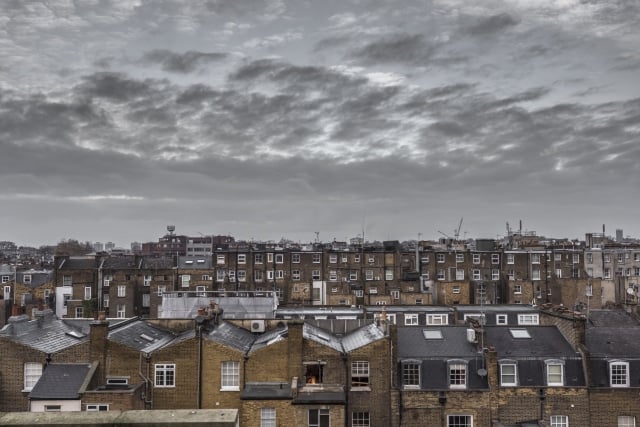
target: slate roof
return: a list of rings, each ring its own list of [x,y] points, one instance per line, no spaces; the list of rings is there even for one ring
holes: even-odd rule
[[[190,256],[186,257],[179,257],[178,262],[178,269],[192,269],[196,270],[200,269],[204,269],[208,270],[212,268],[212,260],[211,256]]]
[[[478,353],[476,344],[467,341],[467,327],[459,326],[423,327],[407,326],[407,327],[397,327],[398,347],[398,358],[403,359],[449,358],[464,358],[475,357]],[[425,330],[440,330],[443,338],[430,340],[425,339],[423,332]]]
[[[640,326],[640,322],[624,310],[591,310],[588,318],[589,324],[598,327],[614,326],[617,327],[635,327]]]
[[[115,256],[105,257],[102,262],[101,268],[106,270],[110,270],[117,269],[115,270],[126,269],[136,269],[140,268],[141,261],[134,256],[128,255],[123,256]]]
[[[61,363],[53,363],[46,366],[40,378],[33,388],[28,397],[33,400],[56,400],[79,399],[87,386],[97,367],[97,363],[93,364]]]
[[[25,271],[18,271],[16,280],[19,283],[23,284],[28,287],[33,289],[50,282],[53,280],[53,271],[24,270]],[[30,275],[31,279],[30,283],[24,283],[24,275]]]
[[[292,403],[295,404],[344,404],[346,401],[345,391],[318,391],[304,392],[300,391],[295,398]]]
[[[343,350],[348,353],[358,348],[362,347],[385,337],[384,332],[373,322],[346,335],[342,339]]]
[[[108,339],[145,353],[150,353],[164,347],[195,336],[195,331],[189,330],[179,334],[163,329],[145,321],[139,320],[135,320],[130,323],[127,323],[109,331]]]
[[[578,354],[555,326],[495,326],[491,327],[485,327],[486,334],[485,347],[490,345],[495,347],[499,358],[515,358],[522,357],[545,358],[563,358],[580,357]],[[517,339],[513,337],[510,332],[511,329],[528,331],[532,338]]]
[[[288,330],[287,326],[283,326],[266,332],[256,337],[251,347],[250,352],[254,352],[263,348],[267,346],[275,343],[285,339],[288,334]]]
[[[143,261],[142,266],[143,269],[171,269],[175,267],[174,259],[170,257],[143,257]]]
[[[278,382],[247,382],[239,397],[243,400],[288,400],[292,398],[292,391],[290,385],[291,384]]]
[[[89,340],[87,333],[89,324],[92,320],[85,319],[86,327],[77,327],[81,321],[77,321],[72,324],[56,318],[51,310],[44,310],[42,317],[30,321],[26,315],[11,317],[8,324],[0,331],[0,338],[5,338],[14,342],[27,346],[44,353],[56,353],[62,350],[82,343]]]
[[[89,269],[97,269],[97,259],[93,256],[80,256],[76,257],[72,256],[67,258],[64,258],[59,262],[58,267],[59,270],[66,270]]]
[[[588,328],[586,332],[586,345],[589,351],[591,357],[618,358],[626,358],[640,359],[640,327],[628,328],[630,327],[599,327],[595,328]]]
[[[343,352],[342,344],[340,338],[324,330],[312,325],[308,323],[303,323],[303,338],[313,341],[324,345],[330,347],[339,352]]]
[[[252,333],[245,329],[238,327],[227,322],[222,322],[213,329],[213,330],[204,336],[205,338],[233,348],[244,353],[248,352],[250,350],[251,346],[255,340],[255,337]]]

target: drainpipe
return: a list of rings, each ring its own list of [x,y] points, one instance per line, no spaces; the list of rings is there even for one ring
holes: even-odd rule
[[[149,376],[150,370],[150,358],[148,354],[145,355],[146,359],[147,367],[147,375],[145,376],[142,372],[142,358],[143,352],[140,352],[139,365],[139,375],[145,382],[145,398],[144,396],[145,409],[149,409],[146,405],[152,405],[153,401],[149,398],[150,396],[149,390],[150,390],[149,384],[150,384]]]
[[[344,423],[345,427],[349,427],[349,417],[350,413],[349,406],[350,382],[350,372],[348,362],[348,354],[343,354],[342,358],[344,366],[345,372],[345,410]]]
[[[197,394],[197,409],[201,409],[202,405],[202,355],[203,351],[202,330],[202,324],[197,326],[198,344],[198,371]]]

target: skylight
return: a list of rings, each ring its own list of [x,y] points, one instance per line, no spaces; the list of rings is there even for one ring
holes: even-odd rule
[[[430,340],[439,339],[443,339],[443,336],[441,330],[437,329],[433,329],[435,330],[423,330],[423,334],[425,339]]]
[[[514,339],[530,339],[531,337],[529,333],[526,329],[509,329],[509,330],[511,334]]]
[[[156,340],[154,338],[150,336],[145,334],[141,334],[140,337],[145,340],[151,342],[152,342]]]

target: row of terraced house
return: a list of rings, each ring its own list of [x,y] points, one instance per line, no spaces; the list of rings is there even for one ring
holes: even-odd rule
[[[640,323],[625,310],[591,310],[588,316],[563,307],[547,304],[537,307],[514,305],[395,307],[371,306],[371,312],[349,319],[268,319],[263,331],[253,332],[240,321],[230,320],[218,306],[201,307],[193,319],[108,319],[100,312],[96,319],[59,319],[46,307],[35,311],[33,321],[25,315],[12,316],[0,335],[0,424],[9,419],[35,420],[27,415],[1,414],[18,411],[50,414],[52,424],[57,413],[81,413],[141,410],[207,410],[231,408],[238,411],[238,426],[370,427],[375,426],[517,427],[635,426],[640,414]],[[92,418],[82,418],[89,426]],[[388,320],[393,312],[395,323]]]

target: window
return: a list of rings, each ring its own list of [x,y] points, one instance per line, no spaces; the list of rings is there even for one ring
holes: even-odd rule
[[[312,263],[320,263],[321,261],[321,255],[317,253],[313,253],[315,254],[312,254]]]
[[[538,314],[519,314],[518,317],[518,325],[538,325],[539,323],[539,318]]]
[[[522,292],[522,286],[519,284],[515,284],[514,287],[514,294],[521,294]]]
[[[618,416],[618,421],[617,426],[620,427],[635,427],[636,425],[634,416]]]
[[[166,291],[166,285],[159,285],[157,289],[157,294],[158,296],[162,296]]]
[[[238,270],[237,273],[237,278],[239,282],[245,282],[246,280],[246,271],[244,270]]]
[[[449,363],[449,384],[450,388],[455,389],[466,388],[466,377],[467,367],[465,363],[456,362],[458,363]]]
[[[276,279],[283,279],[284,277],[284,271],[282,270],[276,270]]]
[[[473,427],[473,415],[447,415],[447,427]]]
[[[91,286],[85,286],[84,291],[84,300],[90,300],[91,298],[92,290]]]
[[[261,408],[261,419],[260,417],[261,422],[260,427],[276,427],[276,412],[275,408]]]
[[[441,268],[437,269],[437,280],[445,280],[445,270]]]
[[[507,254],[507,264],[514,264],[515,262],[515,258],[514,254]]]
[[[70,275],[64,275],[63,278],[63,286],[72,286],[72,276]]]
[[[292,280],[296,280],[296,281],[300,280],[300,270],[292,270]]]
[[[460,286],[458,285],[453,285],[452,289],[452,293],[455,294],[459,294],[460,292]]]
[[[500,363],[500,377],[502,386],[517,386],[517,375],[516,364],[510,362],[508,363]]]
[[[218,265],[226,264],[225,263],[225,255],[219,254],[216,257],[216,261]]]
[[[83,318],[83,307],[81,306],[75,308],[75,318]]]
[[[3,285],[4,283],[8,283],[10,279],[10,276],[6,275],[5,275],[3,276],[2,277],[2,281]]]
[[[109,304],[110,298],[109,294],[104,294],[103,297],[103,307],[105,308],[109,308]]]
[[[464,253],[460,253],[456,252],[456,261],[457,263],[461,263],[464,262]]]
[[[500,262],[500,255],[498,254],[492,254],[491,256],[491,260],[492,264],[499,264]]]
[[[239,391],[239,362],[235,361],[224,361],[221,365],[221,391]]]
[[[86,407],[86,411],[90,412],[99,411],[108,411],[109,409],[109,405],[107,404],[87,404]]]
[[[150,308],[150,294],[148,293],[144,293],[146,294],[142,294],[142,307],[148,308],[149,306]],[[203,286],[202,288],[204,288]]]
[[[264,260],[264,254],[255,254],[254,256],[255,264],[263,264]]]
[[[184,287],[189,287],[190,283],[190,275],[188,274],[183,274],[181,277],[181,286]]]
[[[366,270],[365,273],[365,280],[372,281],[374,277],[374,273],[373,270]]]
[[[481,278],[481,274],[479,269],[476,269],[472,270],[472,279],[475,280],[480,280]]]
[[[472,260],[473,264],[480,264],[480,254],[474,253],[472,256]]]
[[[369,387],[369,361],[353,361],[351,365],[351,387]]]
[[[126,285],[119,285],[117,289],[117,296],[120,297],[125,297],[126,295]]]
[[[427,314],[426,317],[426,324],[429,325],[447,325],[448,323],[448,318],[447,314]]]
[[[609,363],[610,379],[610,383],[611,387],[629,387],[629,365],[627,362],[615,361]]]
[[[152,279],[152,275],[144,275],[143,282],[144,286],[150,286]]]
[[[246,264],[246,254],[237,254],[237,264]]]
[[[437,256],[437,263],[444,263],[445,261],[445,254],[441,253],[438,253]]]
[[[225,270],[223,269],[218,269],[216,272],[216,281],[220,282],[224,281],[225,277]]]
[[[254,270],[254,281],[258,282],[262,282],[264,278],[264,272],[261,270]]]
[[[330,427],[330,420],[329,409],[309,409],[308,414],[308,427]]]
[[[44,405],[44,412],[61,412],[61,405]]]
[[[368,257],[368,262],[371,264],[375,263],[375,255],[369,254]]]
[[[300,254],[296,253],[292,254],[292,263],[300,263]]]
[[[338,291],[338,287],[332,287],[331,290],[332,293],[337,293]]]
[[[175,374],[176,364],[155,364],[155,387],[175,387]]]
[[[611,269],[607,267],[608,268],[604,268],[604,270],[603,275],[605,279],[611,279]]]
[[[393,299],[396,300],[400,299],[400,291],[396,290],[392,290],[391,292],[390,290],[390,294]]]
[[[393,280],[394,274],[393,275],[393,270],[386,270],[385,273],[385,280],[389,281]]]
[[[492,280],[495,281],[499,280],[500,278],[500,270],[498,269],[492,269]]]
[[[353,294],[357,297],[363,297],[364,293],[362,289],[357,289],[353,291]]]
[[[323,380],[323,373],[324,363],[304,363],[305,367],[305,384],[322,384]]]
[[[580,254],[576,253],[572,254],[572,260],[573,264],[578,264],[580,261]]]
[[[563,375],[563,365],[561,361],[546,361],[546,366],[547,386],[564,386]]]
[[[532,280],[539,280],[541,279],[540,270],[539,268],[533,268],[532,271]]]
[[[284,255],[282,254],[276,254],[275,256],[275,260],[276,264],[283,264],[284,262]]]
[[[337,254],[329,254],[329,263],[337,263]]]
[[[117,306],[116,317],[119,318],[125,318],[125,305],[123,304],[118,304]]]
[[[421,262],[424,263],[429,263],[429,256],[427,255],[423,255],[421,258]]]
[[[534,254],[531,254],[531,263],[534,264],[540,264],[540,254],[536,253],[532,253]]]
[[[420,388],[420,364],[416,362],[409,362],[402,365],[402,374],[403,384],[404,388]]]
[[[23,283],[26,284],[30,284],[31,282],[32,276],[29,274],[24,274],[23,277]]]
[[[24,387],[23,391],[31,391],[40,378],[42,374],[42,363],[34,362],[28,362],[24,364]]]
[[[355,263],[359,263],[360,261],[360,254],[355,254],[354,257],[354,261]]]
[[[337,281],[337,271],[335,270],[330,270],[329,273],[329,280],[334,282]]]
[[[404,319],[405,325],[418,325],[418,314],[405,314]]]
[[[312,270],[312,280],[319,280],[321,279],[320,270]]]
[[[508,318],[507,314],[497,314],[496,317],[496,324],[499,325],[507,325],[508,323]]]
[[[370,287],[369,290],[369,294],[375,294],[379,293],[377,291],[377,287]]]
[[[352,427],[369,427],[370,425],[370,419],[369,412],[353,412],[352,415]]]
[[[274,279],[274,270],[268,270],[267,273],[267,280],[269,281],[273,281]]]
[[[349,276],[349,280],[352,281],[356,281],[357,279],[357,271],[350,271]]]
[[[562,415],[552,415],[550,419],[550,426],[553,427],[569,427],[568,416]]]
[[[342,254],[341,257],[341,262],[343,263],[347,263],[348,261],[348,255],[346,254]]]

